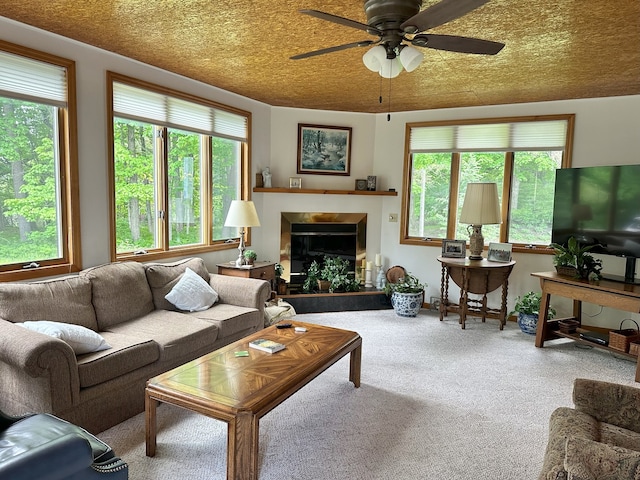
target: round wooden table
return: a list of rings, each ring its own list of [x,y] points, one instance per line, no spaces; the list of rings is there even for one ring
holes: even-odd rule
[[[508,278],[516,262],[512,260],[508,262],[496,262],[485,259],[479,260],[471,260],[467,258],[454,258],[438,256],[437,260],[442,264],[441,284],[440,320],[450,312],[459,313],[461,328],[464,329],[467,315],[476,315],[481,316],[483,322],[488,318],[500,319],[500,330],[502,330],[506,322],[507,312],[507,300]],[[499,288],[502,287],[501,305],[499,309],[487,307],[487,294]],[[458,304],[449,301],[448,297],[449,283],[450,278],[460,289],[460,299]],[[481,299],[470,298],[470,294],[482,295]]]

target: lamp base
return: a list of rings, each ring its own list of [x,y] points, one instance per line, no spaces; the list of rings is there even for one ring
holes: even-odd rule
[[[482,254],[484,246],[484,238],[482,234],[482,225],[470,225],[467,229],[470,235],[469,248],[470,254],[468,258],[471,260],[483,260]]]
[[[246,264],[244,257],[245,246],[244,239],[244,228],[242,228],[240,234],[240,240],[238,248],[239,251],[239,255],[235,263],[236,267],[240,267]]]

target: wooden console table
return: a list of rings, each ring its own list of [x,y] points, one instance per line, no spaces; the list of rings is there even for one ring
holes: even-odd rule
[[[485,259],[479,260],[471,260],[467,258],[452,258],[439,256],[437,260],[442,264],[440,313],[440,321],[449,312],[459,313],[461,326],[464,330],[467,315],[474,314],[481,316],[483,322],[488,318],[500,319],[500,331],[505,327],[507,313],[507,300],[508,278],[516,262],[493,262]],[[490,308],[487,304],[487,294],[495,290],[502,286],[502,294],[501,305],[499,309]],[[449,278],[461,288],[459,304],[451,303],[448,298]],[[480,300],[469,298],[469,293],[483,295]]]
[[[560,319],[547,320],[549,307],[550,295],[556,295],[573,299],[573,318],[581,323],[581,309],[583,301],[594,304],[635,313],[640,313],[640,286],[605,280],[591,282],[560,275],[555,272],[538,272],[530,275],[540,278],[542,293],[542,297],[536,334],[535,347],[543,347],[546,340],[561,338],[569,338],[580,341],[579,333],[564,333],[559,331],[557,324]],[[614,351],[619,354],[635,358],[634,356],[590,342],[584,342],[597,348]],[[637,365],[635,377],[636,382],[640,381],[640,369]]]

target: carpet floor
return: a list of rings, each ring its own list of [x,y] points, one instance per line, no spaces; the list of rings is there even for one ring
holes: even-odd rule
[[[363,339],[361,388],[357,389],[348,380],[348,357],[341,360],[263,418],[260,423],[259,480],[355,480],[452,479],[467,480],[498,479],[536,479],[541,467],[547,436],[549,414],[559,406],[571,406],[572,380],[581,377],[634,385],[635,363],[614,354],[565,340],[547,342],[542,350],[534,346],[534,336],[523,334],[512,321],[501,332],[495,320],[468,319],[466,330],[461,329],[455,315],[440,322],[434,313],[423,310],[417,318],[398,318],[392,310],[297,315],[292,319],[357,331]],[[226,424],[170,405],[158,407],[158,446],[155,458],[145,457],[144,413],[99,434],[130,466],[130,480],[221,480],[226,478]]]

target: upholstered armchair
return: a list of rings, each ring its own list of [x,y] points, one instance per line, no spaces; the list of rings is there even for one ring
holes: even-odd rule
[[[542,471],[538,480],[610,480],[637,479],[640,475],[640,388],[594,380],[577,378],[574,383],[573,398],[575,408],[559,407],[550,415],[549,436]]]
[[[114,480],[128,480],[128,465],[117,457],[109,446],[85,430],[49,414],[36,414],[19,417],[10,417],[0,411],[0,480],[89,480],[93,479]]]

